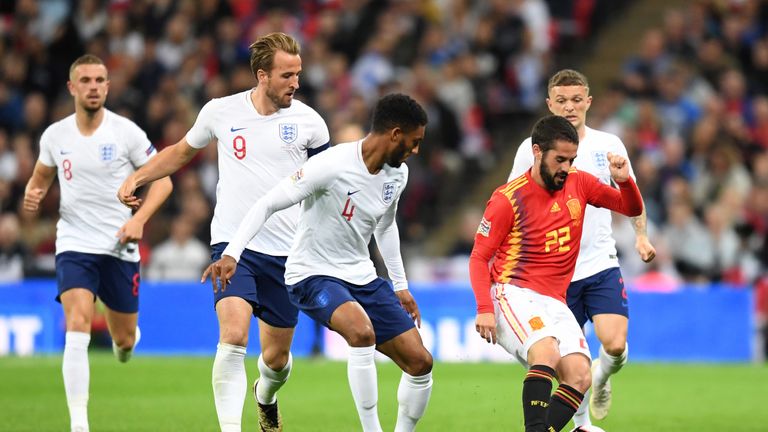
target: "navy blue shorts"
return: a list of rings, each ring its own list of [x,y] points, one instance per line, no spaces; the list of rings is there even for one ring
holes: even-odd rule
[[[224,293],[220,290],[214,294],[214,309],[217,302],[223,298],[232,296],[242,298],[250,303],[253,308],[253,315],[272,326],[282,328],[292,328],[296,326],[298,321],[298,309],[289,301],[284,279],[286,257],[272,256],[245,249],[242,254],[234,275]],[[212,259],[217,262],[228,243],[218,243],[212,246]]]
[[[567,304],[573,313],[581,327],[596,314],[618,314],[629,318],[628,299],[622,275],[618,266],[598,273],[590,277],[570,283],[567,292]]]
[[[60,297],[63,292],[73,288],[84,288],[90,290],[96,296],[111,310],[124,313],[137,313],[139,308],[140,262],[125,261],[109,255],[74,252],[68,251],[56,255],[55,261],[58,291],[56,301],[60,302]]]
[[[372,323],[374,329],[377,346],[415,327],[413,320],[402,306],[390,283],[380,277],[365,285],[355,285],[330,276],[311,276],[294,285],[288,285],[289,296],[292,302],[305,313],[316,321],[330,328],[330,320],[333,313],[340,305],[349,301],[357,302],[362,306]]]

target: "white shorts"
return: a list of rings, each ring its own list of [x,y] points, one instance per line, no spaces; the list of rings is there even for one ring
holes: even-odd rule
[[[527,358],[528,351],[533,344],[546,337],[554,337],[558,342],[561,357],[574,353],[581,353],[590,359],[590,352],[585,337],[574,316],[566,304],[551,297],[540,294],[532,290],[507,284],[494,284],[491,291],[495,309],[497,339],[499,344],[507,351],[515,356],[522,365],[528,367]]]

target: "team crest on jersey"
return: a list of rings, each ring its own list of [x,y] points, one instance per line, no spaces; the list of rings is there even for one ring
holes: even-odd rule
[[[295,141],[298,136],[298,125],[295,123],[279,123],[279,131],[280,139],[287,144],[290,144]]]
[[[112,143],[102,144],[98,146],[99,157],[102,162],[110,162],[114,160],[116,156],[116,145]]]
[[[486,219],[483,217],[478,228],[477,233],[485,237],[489,237],[491,228],[491,222]]]
[[[397,190],[397,186],[396,182],[388,182],[383,185],[382,197],[384,204],[389,204],[393,201],[395,194]]]
[[[600,170],[604,170],[608,168],[608,162],[606,152],[594,151],[592,154],[593,162],[596,168]]]
[[[569,211],[572,220],[580,219],[581,213],[581,205],[578,199],[572,198],[565,203]]]

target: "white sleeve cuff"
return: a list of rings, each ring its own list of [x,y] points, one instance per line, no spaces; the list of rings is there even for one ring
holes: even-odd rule
[[[394,289],[395,292],[405,290],[409,288],[408,285],[407,281],[393,281],[393,285]]]

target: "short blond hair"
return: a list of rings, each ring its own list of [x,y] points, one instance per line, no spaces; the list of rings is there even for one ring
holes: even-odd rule
[[[589,91],[589,86],[587,78],[585,75],[575,70],[569,69],[563,69],[554,74],[550,79],[548,85],[548,93],[554,86],[584,86],[587,90],[587,94]]]
[[[74,61],[70,67],[69,71],[69,75],[70,79],[72,79],[74,71],[77,66],[90,64],[101,65],[105,65],[102,59],[95,55],[91,54],[86,54],[81,56]]]
[[[275,55],[277,51],[283,51],[292,55],[300,55],[300,46],[296,39],[282,32],[273,32],[259,38],[249,46],[250,56],[250,64],[253,75],[256,76],[259,69],[269,73],[273,67]]]

